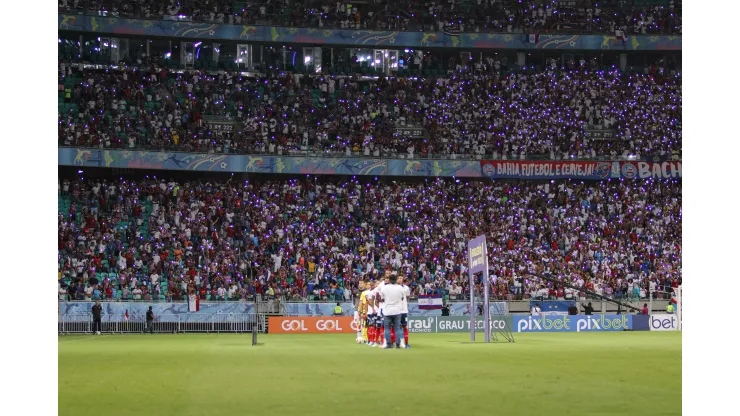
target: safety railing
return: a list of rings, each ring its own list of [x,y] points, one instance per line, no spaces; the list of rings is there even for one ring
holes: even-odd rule
[[[63,314],[58,317],[58,334],[86,334],[93,333],[98,330],[103,333],[142,333],[150,331],[154,333],[229,333],[266,332],[267,320],[265,314],[244,314],[236,313],[214,314],[164,314],[156,316],[150,330],[144,315],[122,316],[103,315],[101,318],[100,327],[97,328],[91,314]]]
[[[314,295],[294,297],[278,295],[271,299],[258,295],[248,299],[247,303],[256,304],[256,310],[262,314],[280,314],[284,309],[285,305],[296,304],[334,304],[338,302],[357,302],[357,294],[352,294],[348,299],[344,295],[322,296]],[[548,294],[542,295],[527,290],[523,291],[510,287],[505,293],[497,292],[489,294],[491,300],[502,301],[525,300],[568,300],[595,299],[586,293],[576,292],[569,294],[564,298]],[[666,300],[671,299],[672,293],[670,289],[661,289],[650,291],[643,288],[638,295],[636,292],[627,290],[623,291],[601,292],[604,297],[614,300],[646,300],[650,298],[657,300]],[[185,301],[147,300],[143,299],[138,300],[132,299],[108,298],[94,299],[71,299],[67,294],[58,296],[58,302],[89,302],[97,300],[103,303],[109,302],[142,303],[148,304],[165,303],[185,303]],[[445,290],[441,293],[445,301],[468,301],[470,297],[470,292],[466,289],[460,294],[452,294]],[[228,305],[244,301],[241,300],[214,300],[208,300],[208,304],[221,304]],[[414,293],[408,298],[412,301],[417,301],[418,293]],[[475,295],[478,299],[484,295],[480,292],[476,292]]]
[[[219,305],[231,305],[237,303],[246,303],[254,305],[258,313],[271,314],[279,313],[280,303],[284,302],[280,297],[269,299],[260,295],[258,295],[246,300],[230,300],[226,299],[222,300],[200,300],[204,303]],[[180,300],[169,300],[135,299],[111,298],[101,298],[97,299],[89,298],[81,298],[71,299],[68,294],[58,296],[58,302],[77,303],[85,303],[97,301],[102,303],[113,302],[117,303],[148,304],[166,303],[171,304],[186,304],[188,301]]]

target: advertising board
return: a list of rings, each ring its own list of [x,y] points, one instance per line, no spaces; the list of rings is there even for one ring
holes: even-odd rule
[[[678,320],[676,315],[672,314],[651,314],[650,317],[649,326],[651,331],[674,331],[678,329]]]
[[[323,333],[355,333],[358,329],[352,317],[342,316],[331,316],[319,317],[305,316],[297,317],[268,317],[268,329],[269,333],[274,334]]]
[[[531,316],[513,316],[513,325],[515,332],[588,332],[611,331],[620,331],[632,329],[632,315],[603,315],[553,315]]]
[[[440,333],[463,332],[469,332],[471,324],[469,316],[410,316],[408,319],[408,331],[411,333]],[[491,316],[489,325],[493,331],[507,329],[507,319],[509,323],[509,330],[513,330],[511,327],[511,318],[500,316]],[[484,322],[482,317],[477,317],[475,321],[475,332],[481,332],[484,330]]]

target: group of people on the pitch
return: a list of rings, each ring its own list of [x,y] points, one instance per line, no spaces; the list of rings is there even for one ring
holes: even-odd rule
[[[390,348],[395,344],[397,348],[409,348],[407,323],[408,309],[408,299],[410,295],[410,289],[406,282],[406,278],[399,276],[394,272],[387,271],[383,278],[378,281],[359,281],[359,288],[361,292],[358,306],[354,316],[358,328],[356,342],[366,344],[371,347]]]

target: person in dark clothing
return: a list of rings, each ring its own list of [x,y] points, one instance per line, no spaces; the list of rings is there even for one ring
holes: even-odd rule
[[[68,289],[69,300],[75,300],[76,298],[76,288],[74,284],[69,284],[67,291]]]
[[[444,304],[441,310],[442,317],[443,316],[450,316],[450,308],[449,304]]]
[[[152,335],[153,333],[153,322],[155,317],[153,313],[152,307],[151,305],[146,313],[146,323],[145,332],[148,330]]]
[[[577,307],[576,307],[575,303],[571,303],[571,304],[568,309],[568,315],[578,315],[579,312]]]
[[[592,315],[594,310],[590,301],[587,305],[581,305],[583,306],[585,315]]]
[[[93,322],[93,332],[98,335],[102,334],[101,333],[102,323],[101,313],[102,315],[102,307],[98,301],[96,301],[92,308]]]
[[[84,286],[79,282],[78,281],[75,291],[77,300],[84,300]]]

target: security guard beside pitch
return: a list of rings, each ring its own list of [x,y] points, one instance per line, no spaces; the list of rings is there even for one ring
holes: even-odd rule
[[[336,303],[338,304],[334,307],[334,315],[337,316],[341,316],[343,313],[343,309],[340,305],[340,303]]]
[[[147,329],[152,335],[153,333],[154,327],[153,323],[155,318],[155,316],[152,309],[152,306],[149,306],[149,308],[146,313],[146,324],[144,332],[146,333]]]

